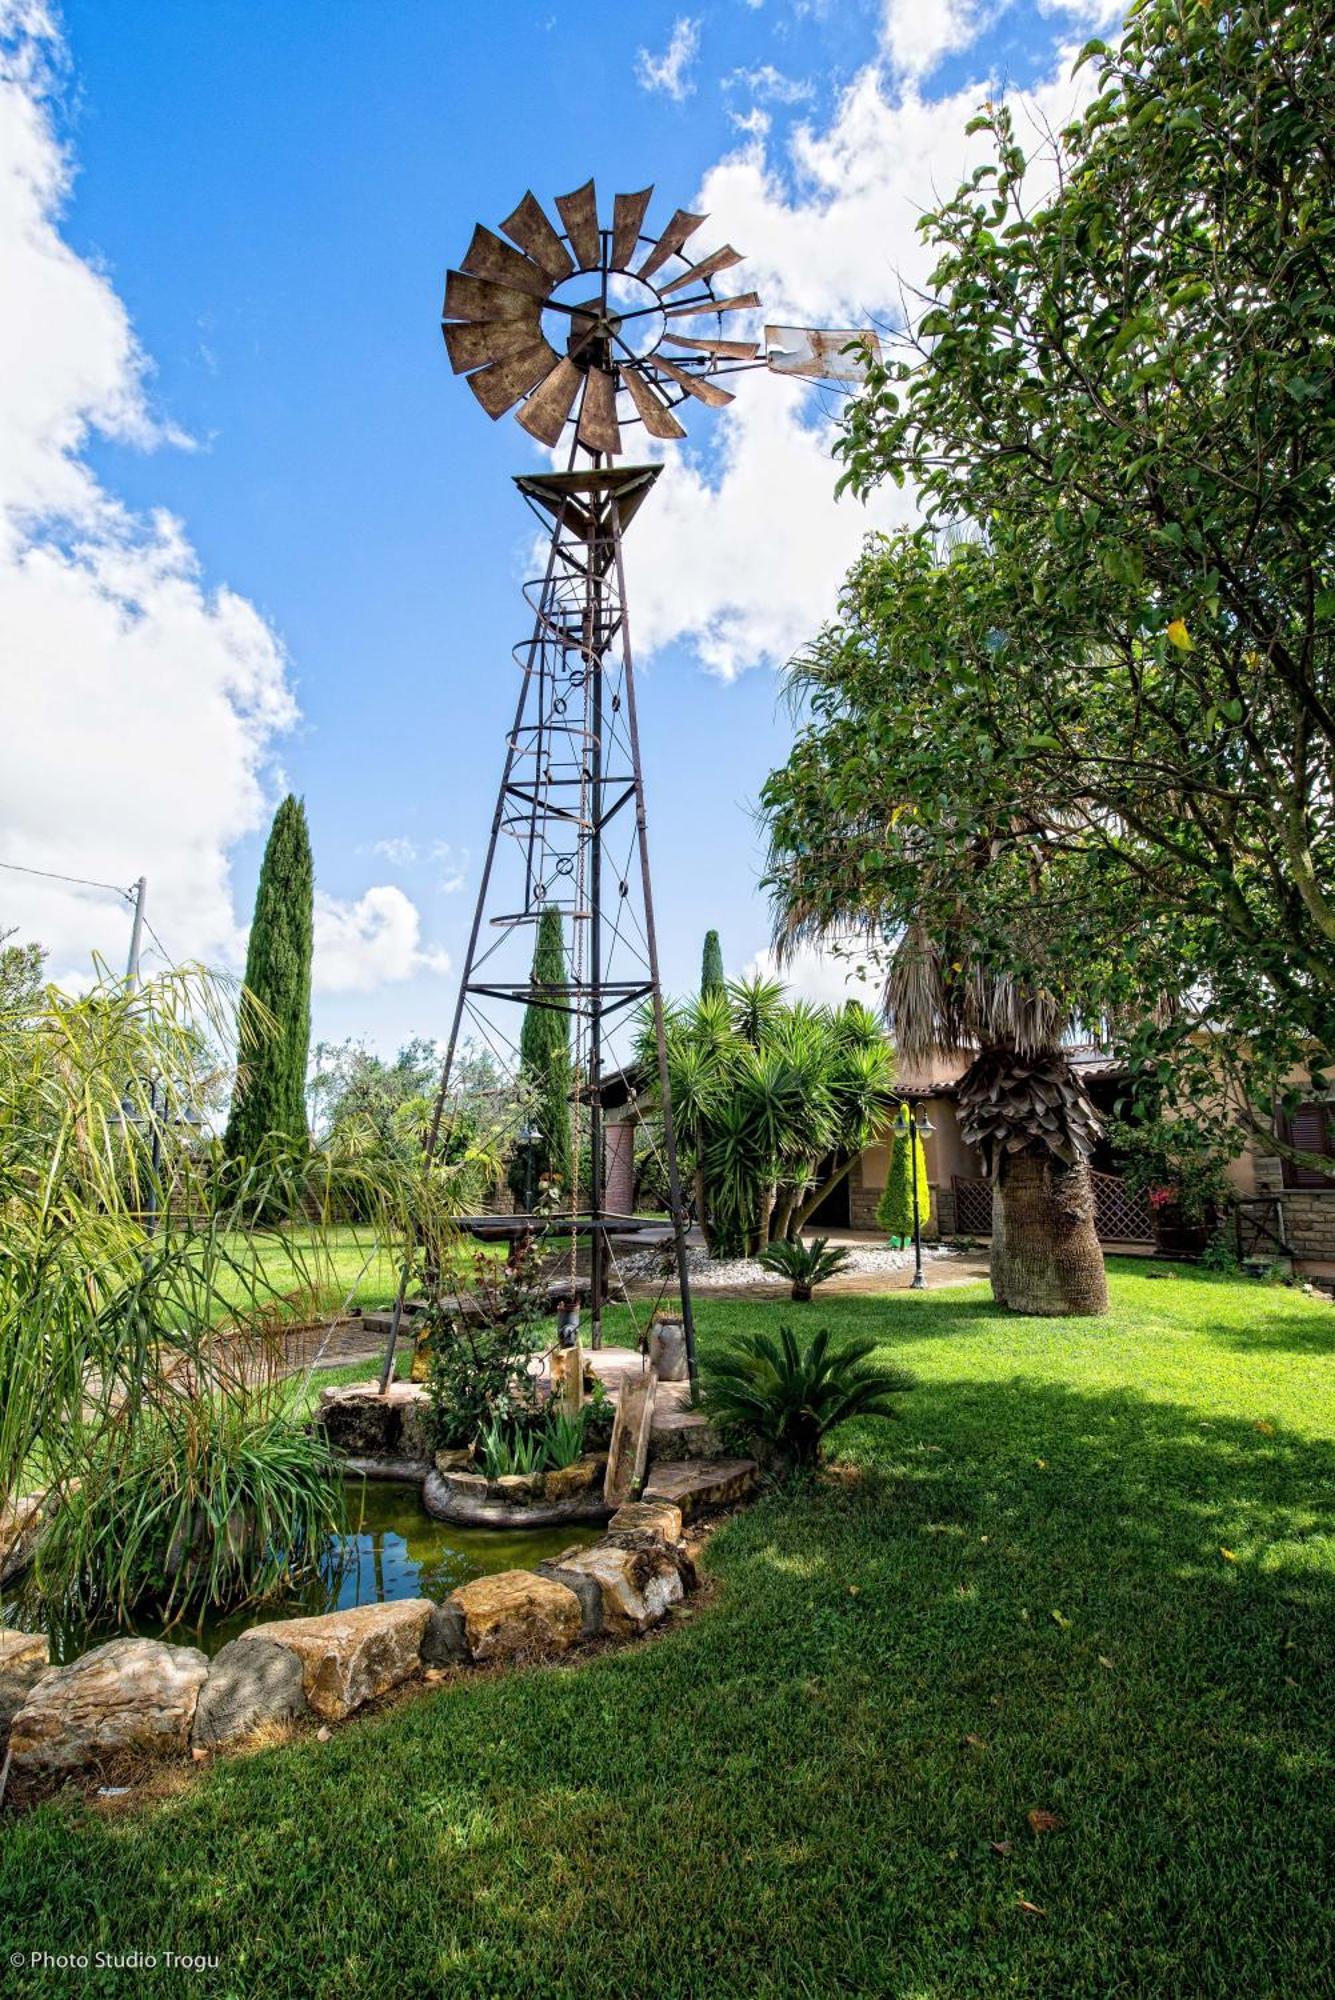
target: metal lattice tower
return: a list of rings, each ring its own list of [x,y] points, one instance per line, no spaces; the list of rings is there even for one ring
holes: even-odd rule
[[[856,336],[765,328],[766,346],[728,336],[731,315],[759,310],[755,292],[725,295],[717,281],[741,259],[729,245],[700,258],[686,247],[706,218],[679,208],[656,237],[643,230],[653,189],[614,197],[611,228],[601,226],[593,181],[556,201],[560,232],[530,192],[501,226],[504,238],[479,225],[459,269],[448,272],[443,329],[449,359],[493,420],[513,410],[521,428],[555,451],[570,434],[566,469],[522,475],[515,481],[546,535],[543,574],[525,587],[534,625],[515,653],[520,683],[427,1152],[429,1164],[462,1036],[477,1041],[505,1063],[517,1062],[518,1008],[551,1007],[571,1017],[577,1083],[571,1108],[577,1135],[587,1128],[591,1165],[587,1203],[574,1203],[548,1226],[570,1237],[573,1281],[575,1245],[586,1245],[595,1346],[606,1274],[619,1240],[633,1242],[648,1219],[607,1210],[603,1102],[610,1083],[632,1097],[645,1079],[629,1069],[631,1029],[647,1007],[653,1023],[657,1073],[649,1087],[661,1116],[676,1268],[692,1383],[696,1373],[686,1242],[688,1222],[678,1172],[667,1069],[622,539],[658,476],[659,464],[619,465],[626,428],[666,441],[685,437],[676,411],[694,401],[715,409],[734,400],[720,378],[758,365],[822,380],[861,372],[838,357]],[[561,910],[567,962],[562,989],[534,988],[531,967],[536,925],[551,906]],[[478,1237],[515,1235],[522,1219],[470,1217],[465,1225]],[[384,1367],[388,1382],[403,1306],[401,1286]]]

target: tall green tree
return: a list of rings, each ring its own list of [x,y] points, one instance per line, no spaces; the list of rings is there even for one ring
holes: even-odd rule
[[[288,794],[276,812],[262,861],[248,946],[242,1007],[243,1055],[223,1144],[228,1157],[254,1160],[274,1141],[304,1146],[308,1136],[305,1097],[310,1034],[311,969],[313,945],[313,863],[304,803]]]
[[[886,1183],[876,1209],[876,1223],[890,1237],[904,1239],[912,1235],[914,1226],[914,1181],[916,1176],[919,1224],[925,1229],[930,1217],[930,1189],[922,1140],[916,1126],[902,1106],[890,1133]]]
[[[512,1162],[509,1182],[517,1200],[523,1201],[542,1175],[555,1176],[568,1194],[574,1173],[571,1126],[573,1075],[570,1046],[570,1016],[564,1009],[568,981],[562,918],[558,908],[548,905],[539,918],[531,974],[534,997],[525,1010],[520,1036],[521,1080],[532,1095],[531,1121],[538,1135],[530,1153],[521,1145]]]
[[[800,869],[806,906],[858,904],[877,928],[921,912],[922,854],[950,861],[936,871],[937,910],[965,927],[974,956],[1036,990],[1056,991],[1088,1020],[1110,1012],[1129,1024],[1121,1044],[1150,1087],[1179,1076],[1204,1103],[1223,1086],[1239,1135],[1271,1129],[1270,1104],[1295,1069],[1321,1097],[1335,1069],[1335,573],[1335,94],[1330,0],[1144,0],[1117,49],[1089,44],[1097,87],[1076,124],[1026,150],[1004,105],[975,120],[991,157],[921,225],[938,258],[921,311],[848,410],[842,481],[863,497],[886,479],[917,490],[927,526],[872,548],[852,576],[842,618],[809,660],[816,721],[770,799],[784,817],[775,859]]]
[[[706,934],[703,947],[700,991],[702,995],[722,991],[725,985],[724,965],[718,930],[711,928]]]

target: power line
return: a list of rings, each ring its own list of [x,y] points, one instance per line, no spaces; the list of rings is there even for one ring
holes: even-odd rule
[[[161,957],[168,966],[174,965],[175,961],[162,942],[150,921],[145,916],[143,920],[150,937],[156,946]]]
[[[53,880],[110,891],[128,902],[134,900],[134,890],[123,886],[41,869],[0,860],[0,868]]]

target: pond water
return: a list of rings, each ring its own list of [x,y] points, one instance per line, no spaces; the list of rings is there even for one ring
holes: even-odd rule
[[[208,1614],[198,1622],[181,1621],[167,1628],[149,1612],[127,1626],[46,1616],[25,1602],[21,1584],[3,1606],[3,1623],[30,1631],[47,1630],[54,1664],[68,1662],[101,1641],[129,1633],[202,1648],[209,1655],[251,1626],[275,1620],[415,1597],[442,1599],[455,1587],[478,1576],[513,1568],[529,1568],[570,1548],[591,1546],[602,1530],[592,1525],[509,1531],[457,1526],[434,1520],[422,1508],[420,1486],[405,1481],[350,1482],[348,1494],[349,1534],[332,1540],[316,1576],[300,1589],[227,1615]]]

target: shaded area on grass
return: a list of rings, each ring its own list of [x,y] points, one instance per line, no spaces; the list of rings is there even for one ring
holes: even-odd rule
[[[564,1669],[477,1680],[416,1699],[335,1736],[219,1765],[166,1806],[108,1821],[60,1802],[7,1829],[0,1879],[16,1947],[171,1948],[222,1955],[217,1991],[304,1994],[768,1995],[1312,1994],[1325,1990],[1331,1938],[1323,1909],[1329,1726],[1319,1667],[1330,1637],[1332,1445],[1320,1435],[1309,1360],[1264,1341],[1250,1354],[1235,1346],[1259,1300],[1298,1333],[1327,1307],[1241,1285],[1179,1286],[1118,1273],[1112,1322],[1017,1322],[960,1293],[818,1302],[811,1322],[882,1333],[922,1377],[898,1424],[849,1426],[838,1442],[862,1476],[760,1505],[726,1525],[709,1548],[722,1597],[660,1642]],[[778,1323],[792,1308],[718,1301],[700,1311],[704,1353],[742,1324]],[[1062,1829],[1034,1837],[1027,1813],[1058,1812]]]

